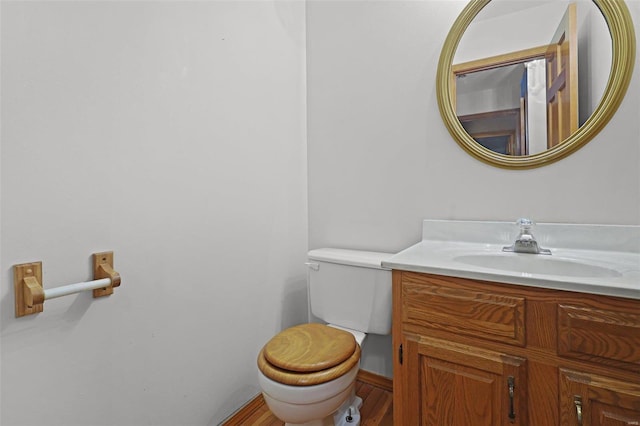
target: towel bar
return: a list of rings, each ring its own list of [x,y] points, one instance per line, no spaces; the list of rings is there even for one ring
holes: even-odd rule
[[[44,301],[92,289],[94,298],[113,294],[113,288],[119,286],[121,281],[119,273],[113,270],[113,252],[93,253],[93,261],[94,281],[71,284],[50,289],[44,289],[42,285],[42,262],[36,262],[14,265],[15,316],[19,317],[42,312]]]

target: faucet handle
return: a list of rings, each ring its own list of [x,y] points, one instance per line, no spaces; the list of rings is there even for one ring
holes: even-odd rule
[[[516,221],[516,223],[520,228],[520,232],[514,244],[510,246],[503,247],[503,251],[511,252],[524,253],[542,254],[551,255],[551,250],[539,247],[538,242],[531,232],[531,229],[535,223],[530,219],[526,218],[521,218]]]
[[[516,222],[517,225],[522,226],[531,226],[534,224],[532,220],[528,218],[519,218]]]
[[[516,223],[520,228],[520,232],[523,233],[528,233],[531,229],[533,227],[534,223],[531,219],[525,218],[519,218],[516,222]]]

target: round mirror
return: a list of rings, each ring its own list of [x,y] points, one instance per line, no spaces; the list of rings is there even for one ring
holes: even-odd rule
[[[438,103],[442,117],[451,134],[464,150],[480,160],[499,167],[516,169],[538,167],[558,160],[572,153],[596,135],[612,117],[622,100],[631,79],[635,58],[635,36],[630,15],[625,3],[619,0],[525,1],[472,0],[455,22],[445,42],[438,67],[437,86]]]

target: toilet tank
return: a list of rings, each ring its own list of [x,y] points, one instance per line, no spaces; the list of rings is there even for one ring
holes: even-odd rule
[[[381,262],[394,255],[390,253],[325,248],[308,251],[310,309],[314,316],[328,323],[368,333],[387,335],[391,333],[392,297],[392,285],[391,270],[382,268]]]

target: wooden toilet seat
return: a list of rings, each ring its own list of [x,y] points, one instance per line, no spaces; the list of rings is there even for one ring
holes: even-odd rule
[[[359,362],[361,350],[351,333],[320,324],[311,323],[295,326],[283,331],[271,339],[263,348],[258,357],[258,367],[265,376],[279,383],[295,386],[306,386],[324,383],[335,379],[343,375],[354,367]]]

